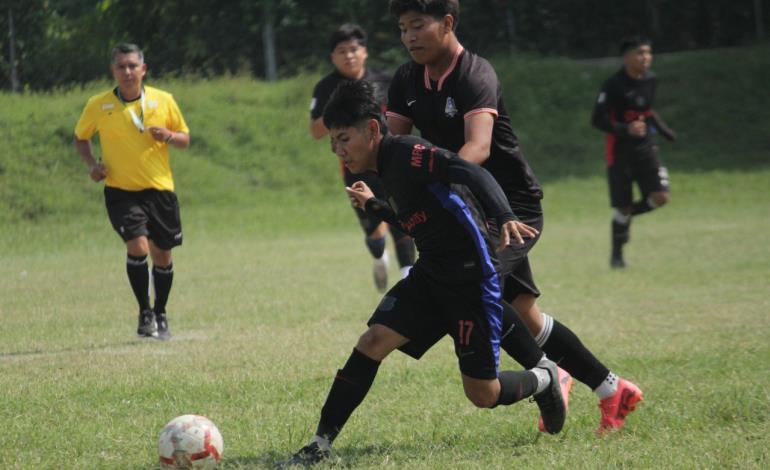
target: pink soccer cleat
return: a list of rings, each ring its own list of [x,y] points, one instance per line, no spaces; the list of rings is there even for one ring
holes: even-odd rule
[[[640,388],[631,382],[621,378],[619,379],[618,388],[615,394],[600,401],[599,405],[601,412],[601,417],[600,424],[596,431],[597,435],[602,435],[608,432],[622,428],[629,413],[636,409],[636,404],[643,400],[643,394]]]

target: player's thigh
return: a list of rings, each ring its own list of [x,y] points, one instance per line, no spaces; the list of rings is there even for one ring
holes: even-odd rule
[[[631,173],[630,168],[624,159],[616,159],[614,163],[607,168],[607,175],[609,194],[611,206],[618,209],[622,209],[630,207],[633,202],[633,179]]]
[[[643,197],[647,197],[654,193],[666,194],[670,192],[670,184],[668,170],[661,164],[657,146],[653,146],[649,151],[636,161],[633,171],[636,180]],[[666,201],[655,201],[660,203]]]
[[[355,348],[370,358],[379,361],[383,360],[394,350],[407,344],[410,340],[393,329],[381,324],[373,324],[360,336]]]
[[[397,348],[404,353],[416,359],[420,359],[426,352],[446,334],[440,311],[436,310],[436,301],[430,294],[430,282],[419,269],[412,269],[409,275],[394,285],[385,295],[368,321],[368,326],[382,325],[394,331],[410,341]]]
[[[153,241],[154,245],[162,250],[169,250],[182,244],[182,228],[179,204],[176,194],[170,191],[146,190],[144,197],[144,207],[148,217],[148,237]]]
[[[447,330],[453,340],[460,370],[463,375],[473,378],[484,380],[496,378],[499,359],[499,343],[502,332],[502,309],[497,275],[482,280],[447,286],[441,296],[442,300],[443,315]]]
[[[147,227],[149,218],[141,203],[138,192],[127,191],[115,188],[105,187],[104,192],[105,204],[109,219],[113,228],[118,235],[126,242],[150,235]]]

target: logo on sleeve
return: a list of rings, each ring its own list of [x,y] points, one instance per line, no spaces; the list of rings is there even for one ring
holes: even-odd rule
[[[427,222],[428,218],[427,213],[421,210],[413,213],[403,220],[399,221],[401,226],[403,230],[407,232],[411,232],[416,226]]]
[[[317,99],[314,97],[313,97],[310,103],[310,105],[309,110],[312,111],[315,109],[317,103]]]
[[[456,116],[458,111],[458,110],[454,101],[452,97],[447,97],[445,108],[444,112],[447,117],[452,118]]]

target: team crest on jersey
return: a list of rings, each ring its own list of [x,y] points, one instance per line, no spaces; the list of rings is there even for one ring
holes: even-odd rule
[[[106,103],[102,105],[101,109],[104,111],[111,110],[115,108],[114,104],[110,103]]]
[[[385,312],[392,310],[396,302],[396,298],[391,296],[384,296],[381,301],[377,308],[377,310]]]
[[[452,118],[457,114],[458,110],[452,97],[447,97],[445,108],[444,112],[447,117]]]

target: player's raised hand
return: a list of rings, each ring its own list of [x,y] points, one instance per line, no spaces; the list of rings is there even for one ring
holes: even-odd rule
[[[524,238],[533,238],[539,234],[538,230],[519,221],[508,221],[500,227],[500,233],[498,251],[500,251],[504,249],[513,242],[520,245],[524,244]]]
[[[345,188],[353,206],[360,209],[364,209],[366,202],[367,201],[375,196],[374,195],[370,188],[362,181],[357,181],[350,186]]]

